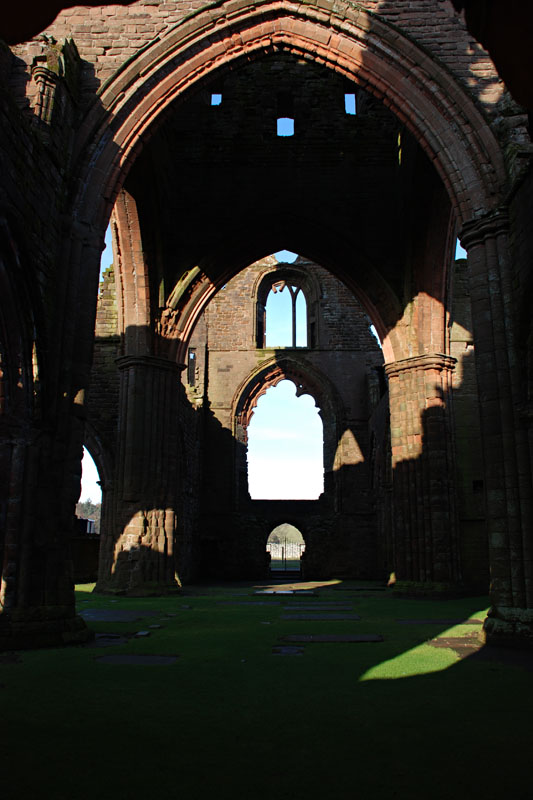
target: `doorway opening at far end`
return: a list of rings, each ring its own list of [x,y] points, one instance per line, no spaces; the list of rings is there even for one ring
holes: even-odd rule
[[[294,526],[288,523],[282,523],[273,529],[268,538],[266,547],[267,551],[270,555],[270,571],[274,574],[284,572],[290,572],[299,573],[301,570],[301,561],[305,548],[305,541],[300,531]]]
[[[319,411],[313,398],[307,394],[298,395],[303,389],[290,380],[283,380],[275,386],[271,386],[259,400],[248,427],[248,448],[247,457],[249,494],[253,500],[285,500],[318,499],[324,488],[323,427]]]

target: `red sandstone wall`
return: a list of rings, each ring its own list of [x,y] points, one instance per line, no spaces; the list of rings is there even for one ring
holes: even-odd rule
[[[171,3],[164,0],[142,0],[129,6],[81,7],[64,9],[46,32],[58,39],[70,36],[75,39],[82,58],[94,66],[94,70],[87,70],[86,81],[96,88],[109,78],[122,63],[151,41],[191,13],[205,7],[205,3],[186,0]],[[359,5],[382,18],[419,43],[447,66],[469,90],[474,89],[480,100],[489,105],[500,98],[499,80],[488,55],[467,31],[461,18],[457,16],[449,0],[367,0]],[[39,49],[37,42],[18,46],[14,50],[27,64]],[[90,72],[94,72],[94,78],[89,79]]]
[[[205,489],[199,534],[203,570],[209,570],[209,564],[217,564],[226,577],[260,576],[265,574],[265,544],[276,514],[289,515],[304,533],[307,545],[305,568],[307,576],[353,575],[360,578],[382,576],[382,565],[377,566],[377,537],[374,501],[370,486],[370,474],[368,418],[376,396],[370,392],[374,368],[383,362],[382,352],[369,329],[369,320],[356,298],[341,282],[326,270],[301,257],[293,266],[312,276],[319,290],[316,312],[317,346],[312,348],[256,348],[255,309],[258,283],[278,264],[272,256],[249,266],[226,284],[209,304],[191,339],[197,355],[197,384],[193,389],[187,385],[187,373],[181,377],[193,404],[202,403],[206,429],[203,481]],[[337,418],[331,418],[331,411],[323,407],[326,483],[323,501],[248,501],[245,495],[245,476],[236,475],[240,465],[245,470],[245,445],[234,438],[235,401],[238,390],[261,365],[286,354],[304,369],[314,369],[324,376],[324,381],[333,384],[340,400]],[[338,441],[344,430],[352,431],[366,460],[354,459],[350,439]],[[208,366],[205,384],[203,379],[206,357]]]

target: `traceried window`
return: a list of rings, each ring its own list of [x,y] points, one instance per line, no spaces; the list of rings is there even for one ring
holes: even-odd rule
[[[279,251],[275,255],[279,265],[275,270],[270,270],[262,275],[256,289],[256,310],[255,319],[256,347],[261,348],[313,348],[317,346],[319,330],[318,305],[320,287],[303,265],[291,265],[300,257],[288,251]]]
[[[264,347],[307,347],[307,305],[304,293],[301,287],[285,280],[281,280],[273,283],[266,302],[264,338]]]

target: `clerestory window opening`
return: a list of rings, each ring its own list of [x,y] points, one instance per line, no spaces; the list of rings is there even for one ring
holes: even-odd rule
[[[196,387],[196,366],[197,362],[196,357],[196,348],[190,347],[188,350],[187,377],[187,381],[190,387]]]
[[[307,347],[307,305],[304,292],[300,286],[292,282],[281,280],[273,283],[267,298],[265,314],[265,347]]]
[[[277,137],[287,137],[294,136],[294,118],[286,117],[277,117]]]
[[[355,93],[344,93],[345,107],[345,114],[352,116],[357,116],[357,106],[356,97]]]

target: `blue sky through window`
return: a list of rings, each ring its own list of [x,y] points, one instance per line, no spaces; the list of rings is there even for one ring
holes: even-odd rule
[[[323,490],[323,426],[314,400],[309,394],[296,398],[296,388],[292,381],[284,380],[275,387],[271,387],[259,400],[248,429],[248,475],[250,495],[255,499],[316,499]]]
[[[286,117],[281,117],[277,119],[277,135],[281,137],[294,136],[294,119]]]
[[[105,238],[105,248],[102,253],[101,257],[100,270],[100,282],[104,271],[113,263],[112,239],[111,226],[109,225],[106,231]]]
[[[266,324],[265,341],[266,347],[292,347],[292,303],[290,293],[286,287],[283,291],[269,292],[266,305]]]
[[[356,115],[356,97],[355,93],[347,93],[344,95],[345,99],[345,110],[346,114],[351,115]]]
[[[462,259],[466,259],[467,257],[467,253],[465,249],[461,246],[459,239],[457,239],[456,243],[455,260]]]
[[[281,250],[273,254],[278,262],[279,263],[294,263],[298,257],[298,254],[288,250]]]

